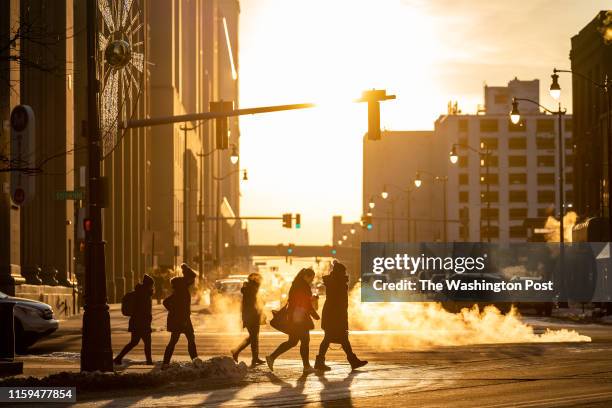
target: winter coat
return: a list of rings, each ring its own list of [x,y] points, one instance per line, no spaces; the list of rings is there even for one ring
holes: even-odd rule
[[[288,300],[288,313],[290,330],[297,333],[314,329],[314,324],[311,317],[320,318],[313,306],[312,299],[312,294],[310,285],[302,279],[299,279],[294,281],[289,291]]]
[[[343,274],[331,274],[323,277],[323,281],[326,287],[326,298],[322,312],[322,319],[321,326],[328,338],[333,342],[340,342],[347,333],[348,329],[348,278]]]
[[[134,292],[135,292],[133,303],[133,310],[129,320],[128,331],[137,334],[142,334],[151,333],[152,311],[152,297],[153,293],[152,289],[140,283],[136,285]]]
[[[263,308],[257,294],[259,287],[254,283],[249,281],[244,284],[241,290],[243,296],[241,309],[242,315],[243,327],[250,327],[257,326],[265,322],[265,316],[263,313]]]
[[[173,293],[162,302],[168,311],[167,322],[167,330],[171,332],[188,333],[193,333],[193,327],[190,318],[191,295],[189,291],[189,283],[182,277],[174,277],[171,282],[173,289]]]

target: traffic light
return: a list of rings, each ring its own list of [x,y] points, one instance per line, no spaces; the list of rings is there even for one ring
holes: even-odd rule
[[[286,213],[282,215],[282,224],[284,228],[292,228],[292,214],[290,213]]]
[[[337,251],[335,247],[332,247],[331,249],[331,253],[334,257],[337,253]]]
[[[294,244],[289,244],[287,250],[287,255],[289,255],[289,256],[293,254],[294,250]]]
[[[368,230],[372,230],[373,229],[372,216],[368,215],[363,215],[361,218],[361,223],[362,227],[368,229]]]
[[[295,227],[296,229],[300,229],[301,227],[301,213],[300,215],[299,213],[295,215]]]
[[[229,120],[227,116],[226,117],[216,118],[215,121],[216,149],[225,150],[229,148]],[[227,101],[219,101],[217,102],[210,102],[210,112],[213,113],[224,112],[228,112],[233,111],[233,101],[225,102]]]

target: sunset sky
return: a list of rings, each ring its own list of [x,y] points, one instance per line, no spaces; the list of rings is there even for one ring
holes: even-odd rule
[[[249,181],[242,183],[241,211],[243,215],[279,215],[285,212],[302,213],[302,230],[283,230],[280,221],[251,221],[248,226],[252,243],[326,244],[331,242],[331,216],[338,215],[349,221],[358,221],[361,211],[362,159],[362,138],[367,126],[366,106],[350,102],[366,89],[380,88],[397,95],[397,100],[382,103],[381,127],[396,130],[432,130],[434,120],[445,111],[448,100],[457,100],[463,112],[474,113],[483,96],[483,84],[504,85],[512,78],[541,80],[541,104],[554,106],[548,92],[552,67],[569,68],[570,39],[601,10],[610,7],[610,1],[531,0],[527,1],[477,0],[469,1],[430,0],[241,0],[240,33],[240,106],[245,107],[286,103],[319,102],[322,108],[241,118],[241,166],[249,170]],[[571,111],[570,77],[562,75],[560,83],[564,91],[561,100]]]

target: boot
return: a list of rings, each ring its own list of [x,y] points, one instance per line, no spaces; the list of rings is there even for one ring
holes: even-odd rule
[[[321,355],[317,355],[316,358],[314,368],[318,371],[330,371],[332,367],[325,365],[325,357]]]
[[[273,371],[273,367],[275,358],[271,356],[266,356],[265,359],[270,370],[271,371]]]
[[[368,361],[360,360],[354,353],[349,356],[348,355],[348,360],[351,366],[352,370],[355,370],[368,364]]]

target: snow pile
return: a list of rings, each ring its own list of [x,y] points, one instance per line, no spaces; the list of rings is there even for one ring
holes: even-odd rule
[[[205,361],[197,368],[191,363],[174,363],[166,370],[161,370],[157,367],[147,373],[127,373],[123,372],[103,373],[98,371],[78,373],[72,372],[63,372],[40,378],[33,377],[23,378],[11,378],[0,381],[0,387],[48,387],[71,386],[75,387],[80,391],[94,391],[159,387],[170,383],[183,382],[194,382],[200,380],[225,382],[223,381],[234,382],[243,379],[247,372],[247,365],[243,362],[237,364],[229,357],[215,357]]]

